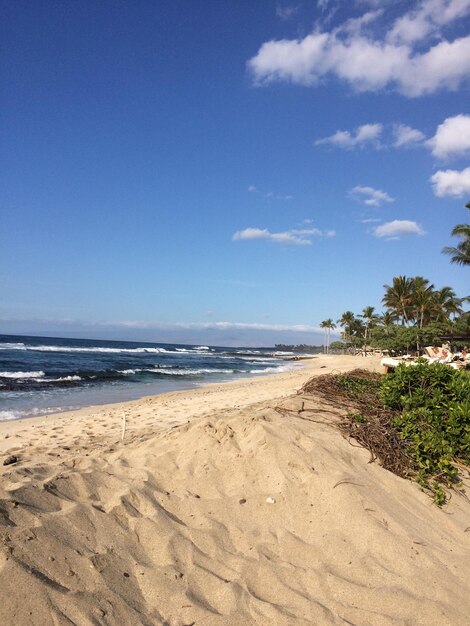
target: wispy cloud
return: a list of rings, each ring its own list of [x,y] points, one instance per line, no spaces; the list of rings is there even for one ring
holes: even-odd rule
[[[349,193],[358,200],[368,206],[379,207],[385,202],[388,203],[393,203],[394,199],[387,192],[367,186],[356,186],[351,189]]]
[[[387,35],[387,40],[392,43],[397,44],[411,44],[421,41],[431,35],[439,35],[443,27],[452,22],[467,15],[470,11],[470,0],[422,0],[416,8],[404,14],[396,20]]]
[[[394,138],[393,147],[398,148],[404,148],[413,147],[422,143],[425,139],[424,133],[419,130],[404,124],[395,124],[394,127]]]
[[[272,199],[282,201],[288,201],[293,199],[293,196],[288,194],[284,195],[275,193],[271,191],[267,192],[263,192],[258,189],[255,185],[249,185],[248,190],[251,193],[259,195],[267,200]]]
[[[414,221],[406,220],[394,220],[375,227],[372,232],[377,238],[399,238],[405,235],[416,235],[420,236],[425,234],[421,226]]]
[[[418,9],[404,13],[385,30],[377,28],[377,36],[370,35],[370,12],[363,14],[362,20],[356,21],[353,29],[349,20],[339,27],[328,31],[319,29],[300,39],[286,39],[266,41],[261,46],[257,54],[249,60],[247,65],[255,85],[265,85],[275,81],[285,81],[310,86],[322,85],[326,77],[334,77],[350,85],[355,91],[377,91],[392,87],[408,97],[417,97],[444,89],[454,90],[470,76],[470,35],[448,41],[444,37],[444,27],[470,13],[470,0],[427,0],[418,4]]]
[[[291,5],[289,6],[285,6],[277,5],[276,10],[276,16],[282,20],[287,21],[293,18],[298,12],[300,6],[295,6]]]
[[[243,230],[235,232],[232,238],[234,241],[245,240],[262,240],[271,241],[275,243],[294,245],[312,245],[311,237],[317,236],[334,237],[336,233],[332,229],[325,232],[315,228],[303,229],[294,229],[282,232],[273,233],[267,229],[263,229],[250,227]]]
[[[175,330],[216,330],[220,331],[241,330],[266,331],[280,331],[304,333],[313,333],[322,332],[319,326],[304,324],[274,324],[251,322],[213,321],[195,322],[184,322],[166,323],[158,321],[134,320],[100,320],[60,319],[25,319],[1,317],[0,322],[19,322],[39,324],[56,327],[72,326],[76,328],[89,329],[96,328],[150,330],[160,330],[164,331]]]
[[[332,135],[315,141],[315,145],[332,145],[344,149],[363,148],[367,146],[380,147],[380,138],[383,128],[382,124],[376,123],[370,123],[359,126],[353,131],[338,130]]]
[[[470,167],[468,167],[463,170],[441,170],[435,173],[430,179],[430,181],[433,187],[434,194],[439,197],[461,197],[466,194],[470,194]]]

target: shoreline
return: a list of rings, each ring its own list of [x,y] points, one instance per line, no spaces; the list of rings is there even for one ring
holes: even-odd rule
[[[143,396],[139,399],[87,406],[75,409],[0,421],[0,455],[12,448],[20,445],[30,429],[38,429],[42,431],[47,427],[53,427],[61,423],[65,430],[66,437],[75,437],[80,427],[91,427],[96,420],[93,436],[105,436],[110,439],[120,438],[122,423],[122,412],[128,414],[126,432],[135,431],[152,425],[158,431],[187,422],[185,418],[172,416],[170,408],[179,403],[191,402],[195,399],[209,395],[211,401],[203,400],[207,406],[203,412],[198,409],[193,410],[190,418],[198,417],[209,410],[245,407],[258,402],[283,398],[296,392],[311,376],[325,374],[335,370],[346,371],[367,364],[378,368],[378,359],[339,355],[315,355],[308,359],[304,359],[301,365],[289,371],[241,378],[235,380],[204,383],[198,387]],[[224,398],[239,389],[243,392],[249,390],[247,397],[230,408]],[[141,422],[134,418],[138,413],[143,413]],[[158,410],[159,415],[152,414]],[[99,421],[106,417],[105,422]]]
[[[168,368],[177,367],[177,375],[152,380],[120,380],[118,384],[100,381],[96,384],[74,384],[51,387],[43,386],[16,390],[16,398],[12,401],[8,394],[16,389],[7,389],[0,393],[0,423],[80,410],[86,408],[133,401],[152,396],[184,390],[195,389],[208,384],[218,384],[286,372],[301,367],[305,363],[318,355],[305,355],[272,359],[272,355],[264,356],[263,361],[274,361],[267,368],[257,368],[254,361],[250,370],[237,369],[237,365],[229,366],[227,370],[221,369],[190,369],[187,376],[184,371],[179,371],[180,366],[169,365]],[[135,371],[131,368],[117,373],[130,374],[153,370],[134,366]],[[170,374],[171,370],[160,364],[154,366],[157,373],[161,370],[165,374]],[[31,373],[44,374],[45,367],[37,364],[41,371]],[[16,372],[4,372],[5,376],[11,374]],[[65,381],[67,377],[56,379]],[[75,374],[67,378],[73,379]],[[184,367],[188,366],[188,361]]]

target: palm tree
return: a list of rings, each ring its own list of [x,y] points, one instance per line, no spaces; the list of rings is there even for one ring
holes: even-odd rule
[[[451,262],[463,265],[470,265],[470,224],[457,224],[453,229],[451,233],[452,236],[456,236],[462,239],[457,245],[456,247],[443,247],[443,253],[451,255]],[[465,205],[470,211],[470,202]]]
[[[372,327],[372,325],[376,323],[380,318],[374,313],[376,307],[368,306],[363,309],[361,317],[365,320],[365,327],[364,338],[366,343],[369,335],[369,331]]]
[[[419,328],[422,328],[425,322],[429,321],[430,318],[435,307],[435,296],[434,285],[429,283],[428,279],[418,276],[413,279],[412,298],[413,316]]]
[[[352,332],[353,327],[356,320],[354,313],[350,311],[347,311],[343,313],[341,318],[337,322],[340,326],[344,328],[343,336],[345,340],[350,339]]]
[[[381,324],[385,329],[389,329],[394,326],[395,322],[398,320],[399,316],[395,313],[390,311],[385,311],[379,319]]]
[[[386,292],[382,301],[389,310],[399,316],[402,320],[403,325],[408,324],[410,318],[411,308],[413,297],[413,279],[405,276],[394,276],[392,286],[384,285]]]
[[[320,327],[325,329],[325,333],[324,344],[325,351],[328,355],[329,350],[330,338],[330,331],[335,328],[336,328],[336,324],[334,324],[332,319],[328,317],[328,319],[323,321],[320,325]]]
[[[446,286],[441,289],[434,292],[435,303],[435,315],[436,321],[447,321],[451,316],[455,317],[463,312],[462,306],[463,300],[457,297],[454,291],[451,287]]]

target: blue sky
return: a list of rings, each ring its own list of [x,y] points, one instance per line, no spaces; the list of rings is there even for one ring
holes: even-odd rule
[[[212,0],[37,2],[2,2],[2,105],[0,273],[0,332],[201,343],[258,345],[279,342],[321,343],[320,321],[372,305],[380,311],[384,285],[398,274],[427,276],[438,288],[450,284],[461,297],[469,294],[468,269],[451,265],[440,249],[452,242],[451,227],[468,219],[464,205],[470,198],[470,0],[382,1],[229,1]]]

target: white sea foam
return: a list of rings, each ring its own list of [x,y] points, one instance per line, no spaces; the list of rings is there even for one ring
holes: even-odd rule
[[[42,346],[27,346],[26,349],[31,351],[52,352],[88,353],[125,353],[150,353],[155,354],[168,352],[167,350],[160,348],[121,348],[95,347],[77,347],[55,346],[48,346],[44,345]]]
[[[79,381],[83,379],[80,376],[76,375],[70,375],[68,376],[56,378],[44,378],[39,381],[41,382],[60,382]]]
[[[268,360],[264,357],[257,357],[252,356],[248,357],[236,357],[238,358],[245,361],[252,362],[256,362],[261,364],[272,365],[272,363],[277,363],[275,362],[281,361],[281,359],[275,358],[271,358]]]
[[[19,379],[32,379],[41,378],[46,375],[43,371],[39,371],[21,372],[19,371],[15,372],[11,372],[5,371],[7,372],[0,372],[0,377],[6,378]]]
[[[207,368],[193,369],[184,369],[157,368],[153,369],[146,369],[146,371],[156,374],[161,374],[179,376],[192,376],[204,374],[220,373],[227,374],[235,373],[238,370],[228,369]]]
[[[79,406],[74,406],[71,405],[67,406],[39,407],[30,408],[19,410],[8,410],[0,411],[0,421],[13,420],[28,417],[32,417],[73,410],[80,408]]]
[[[18,419],[21,415],[19,412],[11,411],[0,411],[0,421],[4,421]]]
[[[209,351],[209,348],[204,346],[199,346],[201,347],[191,348],[175,348],[175,352],[179,353],[190,354],[199,354],[204,353]]]
[[[236,350],[236,354],[246,355],[250,355],[253,354],[253,355],[257,354],[261,354],[262,353],[258,350],[238,350],[237,352]]]
[[[151,347],[125,348],[98,347],[94,346],[86,346],[82,347],[78,346],[72,346],[40,345],[36,346],[19,343],[17,344],[0,344],[0,349],[21,350],[48,352],[61,352],[82,353],[86,353],[90,352],[95,353],[148,353],[154,354],[163,353],[168,353],[175,354],[175,352],[163,348]]]
[[[291,367],[293,366],[280,366],[276,367],[268,367],[264,369],[254,369],[250,370],[250,373],[254,374],[271,373],[279,373],[283,372],[288,371],[293,368]]]

